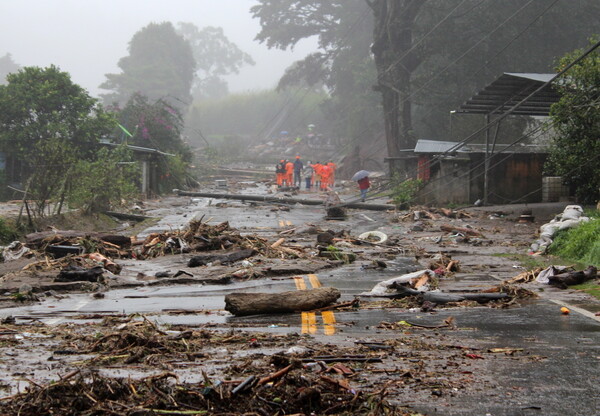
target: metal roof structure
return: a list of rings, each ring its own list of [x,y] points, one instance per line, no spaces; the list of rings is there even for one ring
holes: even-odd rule
[[[501,76],[476,94],[459,107],[458,113],[483,114],[503,114],[544,84],[551,80],[556,74],[525,73],[503,73]],[[560,95],[551,85],[547,85],[541,90],[514,110],[511,114],[515,115],[538,116],[549,116],[550,106],[560,99]]]
[[[126,147],[136,153],[157,154],[165,156],[175,156],[174,154],[163,152],[157,149],[141,147],[127,144]],[[122,145],[123,144],[114,143],[100,140],[100,144],[114,147],[118,147]]]
[[[419,139],[414,149],[414,153],[427,154],[443,154],[448,152],[457,146],[458,142]],[[510,147],[510,148],[502,151],[505,153],[517,153],[521,154],[526,153],[547,153],[547,149],[545,146],[530,144],[519,144]],[[486,153],[486,148],[485,144],[476,144],[470,143],[455,150],[451,153]],[[498,145],[502,147],[506,145]]]

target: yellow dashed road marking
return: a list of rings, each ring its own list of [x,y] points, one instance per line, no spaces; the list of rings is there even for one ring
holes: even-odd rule
[[[316,315],[314,312],[301,312],[301,319],[302,325],[301,334],[314,334],[318,331]],[[334,311],[322,311],[321,316],[323,321],[324,331],[324,335],[331,335],[335,334],[336,330],[335,326],[336,322]],[[306,283],[303,276],[295,276],[294,280],[297,290],[306,290],[307,288]],[[320,288],[322,285],[317,275],[313,274],[308,274],[309,281],[312,288]]]
[[[322,285],[318,278],[318,276],[314,274],[309,274],[308,276],[310,283],[313,288],[320,288]]]

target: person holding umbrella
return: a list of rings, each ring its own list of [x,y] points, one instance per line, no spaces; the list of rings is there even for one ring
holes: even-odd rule
[[[361,202],[365,202],[367,195],[368,190],[370,187],[369,172],[365,170],[360,170],[353,175],[352,180],[357,182],[360,192]]]

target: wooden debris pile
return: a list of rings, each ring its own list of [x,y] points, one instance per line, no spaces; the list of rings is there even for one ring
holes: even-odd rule
[[[119,235],[94,233],[86,233],[75,231],[50,231],[26,235],[28,247],[39,252],[51,255],[58,249],[62,250],[62,255],[79,255],[83,253],[93,253],[86,255],[114,273],[119,273],[118,267],[109,258],[136,258],[141,260],[165,255],[204,251],[240,249],[252,250],[266,257],[289,258],[300,258],[305,256],[303,248],[298,246],[283,246],[284,239],[271,244],[266,239],[255,236],[242,236],[226,222],[215,225],[210,225],[200,220],[192,220],[186,229],[160,233],[152,233],[142,240]],[[57,263],[46,259],[39,263],[45,263],[49,266]]]
[[[259,379],[255,377],[235,383],[215,383],[207,377],[203,383],[181,383],[175,374],[168,372],[138,380],[105,377],[94,372],[76,372],[48,385],[32,385],[26,392],[15,395],[0,402],[0,410],[4,414],[18,414],[22,416],[36,416],[44,414],[67,415],[114,415],[133,416],[170,414],[177,415],[289,414],[374,415],[410,415],[415,413],[396,408],[386,402],[382,395],[365,395],[350,388],[348,383],[329,376],[306,373],[300,369],[291,369]],[[372,407],[380,410],[373,413]]]
[[[28,234],[26,237],[26,243],[28,247],[39,252],[50,254],[60,252],[56,257],[61,257],[61,255],[89,253],[99,253],[106,257],[113,258],[130,258],[132,243],[130,237],[115,234],[99,233],[87,233],[69,230],[63,231],[55,230]]]
[[[227,221],[213,226],[199,220],[192,220],[185,230],[149,235],[142,243],[133,243],[142,247],[134,256],[143,259],[168,254],[218,250],[229,250],[233,249],[252,250],[266,257],[289,258],[298,258],[304,256],[304,250],[300,247],[283,246],[284,239],[280,239],[281,241],[270,244],[266,239],[255,236],[241,236],[238,230],[231,228]]]
[[[428,269],[435,271],[437,275],[445,275],[456,272],[460,271],[460,262],[457,260],[453,260],[447,253],[440,252],[432,257],[428,265]]]
[[[399,217],[399,220],[406,221],[410,220],[415,221],[427,219],[432,220],[438,220],[444,218],[458,219],[462,219],[466,218],[468,219],[472,218],[472,215],[462,210],[454,210],[445,208],[425,207],[414,207],[412,211]]]

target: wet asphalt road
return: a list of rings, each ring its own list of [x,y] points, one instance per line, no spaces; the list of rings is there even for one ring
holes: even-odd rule
[[[487,307],[444,309],[434,314],[398,309],[379,309],[335,313],[336,330],[329,336],[322,316],[316,316],[316,326],[309,329],[316,339],[348,345],[358,339],[380,340],[400,334],[376,329],[378,323],[405,320],[426,324],[437,324],[449,316],[453,316],[459,329],[451,333],[466,345],[476,344],[480,348],[510,347],[521,348],[530,356],[541,358],[533,360],[498,361],[487,357],[484,363],[488,371],[491,389],[485,383],[470,393],[446,397],[432,397],[430,401],[413,402],[410,397],[399,398],[400,403],[410,405],[428,415],[516,416],[523,415],[600,415],[600,324],[597,319],[574,312],[569,315],[560,315],[559,306],[549,300],[535,300],[507,309],[491,309]],[[1,315],[9,314],[24,320],[34,318],[49,324],[64,322],[74,315],[100,313],[151,313],[159,323],[188,325],[237,323],[249,325],[260,331],[287,332],[306,332],[301,315],[234,317],[222,310],[224,295],[235,291],[257,292],[296,290],[292,279],[267,279],[220,286],[188,286],[144,287],[111,291],[102,299],[93,299],[87,294],[72,294],[63,299],[49,299],[39,304],[1,311]],[[159,224],[146,232],[183,227],[193,218],[203,215],[214,223],[228,220],[232,226],[248,233],[273,233],[273,229],[297,226],[322,220],[323,210],[319,208],[295,206],[288,212],[254,208],[238,202],[227,201],[225,207],[215,207],[215,201],[188,199],[189,204],[154,214],[164,216]],[[399,257],[384,271],[363,270],[358,263],[345,268],[319,273],[318,278],[323,285],[337,287],[342,293],[342,302],[369,290],[379,281],[421,268],[412,259]],[[336,229],[352,227],[352,234],[374,229],[384,220],[385,214],[374,212],[352,212],[349,222],[330,224]],[[480,285],[498,283],[491,276],[481,275],[471,279],[467,284]],[[169,315],[169,309],[186,309],[210,311],[210,313],[187,315]]]

